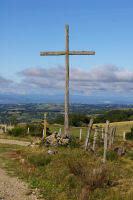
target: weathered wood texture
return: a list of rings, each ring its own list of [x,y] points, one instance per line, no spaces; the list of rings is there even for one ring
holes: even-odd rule
[[[108,144],[108,136],[109,126],[109,122],[107,119],[106,123],[106,127],[104,139],[104,149],[103,162],[105,165],[106,161],[106,157]]]
[[[69,55],[95,55],[95,52],[93,51],[69,51]]]
[[[97,127],[95,130],[94,137],[92,150],[95,152],[96,143],[97,137]]]
[[[29,133],[29,128],[28,126],[27,133],[28,135]]]
[[[95,52],[93,51],[68,51],[70,52],[64,51],[50,51],[48,52],[40,52],[40,55],[43,56],[52,56],[56,55],[54,56],[63,55],[67,55],[65,54],[72,55],[95,55]]]
[[[125,138],[126,132],[124,130],[123,135],[123,141],[126,141],[126,136]]]
[[[81,142],[82,139],[82,129],[80,129],[80,137],[79,138]]]
[[[112,148],[112,143],[113,139],[114,135],[113,137],[114,127],[112,127],[110,132],[109,143],[109,148]]]
[[[68,138],[69,134],[69,54],[68,56],[69,48],[69,27],[70,26],[66,25],[66,31],[65,38],[66,36],[65,41],[66,41],[65,48],[66,52],[65,57],[65,66],[66,70],[65,79],[65,128],[64,126],[65,132],[65,134]]]
[[[40,55],[43,56],[54,56],[55,55],[56,56],[61,55],[65,55],[67,53],[64,51],[50,51],[48,52],[40,52]]]
[[[62,131],[61,127],[59,130],[59,134],[61,135]]]
[[[113,130],[112,136],[111,145],[113,145],[116,132],[116,127],[114,127]]]
[[[86,138],[85,147],[86,152],[87,151],[90,145],[90,140],[91,132],[93,124],[93,121],[95,120],[91,119],[90,118],[89,128],[88,129],[88,133]]]
[[[102,139],[104,139],[104,129],[102,127]]]

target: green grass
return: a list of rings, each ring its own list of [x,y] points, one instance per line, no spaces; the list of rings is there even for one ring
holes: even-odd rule
[[[85,152],[82,147],[74,148],[65,147],[59,148],[61,147],[56,148],[57,154],[53,155],[49,155],[45,152],[49,149],[45,147],[37,148],[23,147],[18,147],[14,145],[6,145],[0,144],[0,153],[7,152],[5,153],[18,152],[21,156],[25,160],[24,164],[20,163],[18,159],[15,160],[8,157],[3,157],[5,158],[1,161],[6,163],[6,168],[12,170],[16,176],[18,176],[29,183],[29,185],[32,189],[39,188],[41,196],[48,200],[60,200],[64,199],[75,200],[81,199],[82,200],[91,200],[95,199],[100,200],[113,200],[111,199],[118,200],[124,199],[127,194],[128,200],[132,199],[131,173],[133,173],[132,164],[132,146],[130,143],[126,143],[127,147],[130,153],[126,154],[124,157],[119,157],[114,155],[114,153],[108,153],[108,161],[106,166],[103,166],[101,161],[103,156],[100,154],[101,146],[97,147],[97,153],[95,154],[91,152]],[[104,173],[100,174],[93,175],[93,169],[97,169],[105,167]]]

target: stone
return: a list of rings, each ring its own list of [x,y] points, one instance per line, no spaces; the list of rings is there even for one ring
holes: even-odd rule
[[[66,139],[62,139],[62,145],[65,145],[69,143],[69,139],[67,137]]]
[[[47,143],[48,144],[53,146],[57,145],[57,133],[56,132],[51,135],[45,138],[45,139]]]
[[[50,145],[51,146],[66,145],[68,145],[70,141],[70,139],[63,135],[63,136],[60,134],[56,132],[53,133],[53,134],[45,138],[46,142],[46,144]]]
[[[49,150],[51,149],[47,150],[47,153],[50,154],[56,154],[58,152],[54,150]]]

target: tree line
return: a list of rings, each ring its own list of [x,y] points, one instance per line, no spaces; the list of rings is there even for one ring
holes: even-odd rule
[[[94,117],[94,123],[105,123],[107,119],[111,122],[115,122],[128,121],[132,121],[133,119],[133,110],[131,109],[125,110],[127,109],[123,110],[122,109],[118,109],[114,110],[107,111],[103,114],[100,114],[92,117]],[[69,117],[69,125],[72,126],[77,126],[75,127],[81,126],[88,125],[88,124],[90,120],[91,116],[89,116],[82,114],[70,114]],[[64,123],[64,117],[60,117],[49,121],[49,123],[54,124],[59,124],[63,125]]]

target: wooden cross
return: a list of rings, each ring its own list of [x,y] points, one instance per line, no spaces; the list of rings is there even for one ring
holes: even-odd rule
[[[65,66],[66,70],[65,75],[65,119],[64,126],[65,124],[64,130],[65,128],[65,134],[67,138],[69,135],[69,55],[95,55],[95,52],[93,51],[69,51],[69,27],[67,24],[65,27],[65,51],[54,51],[44,52],[40,52],[40,55],[43,56],[54,56],[65,55]]]

